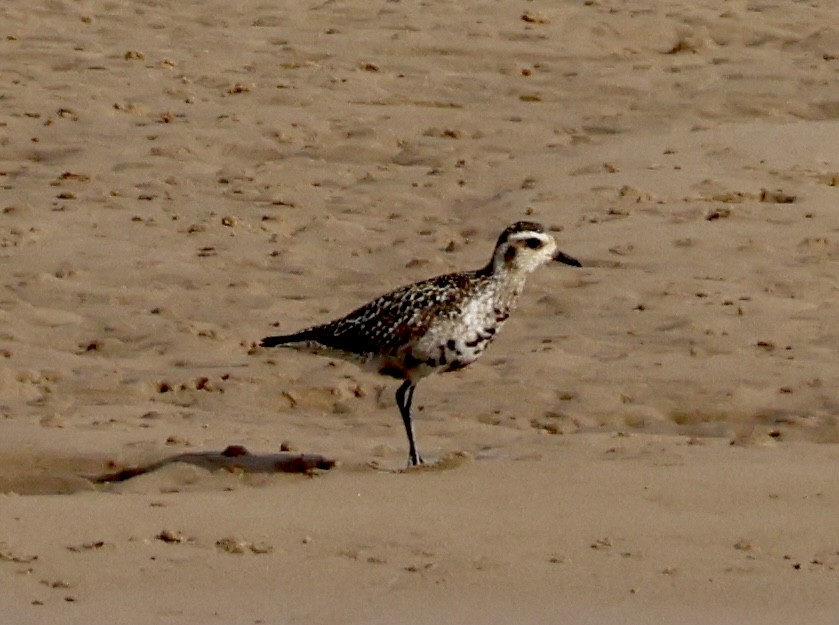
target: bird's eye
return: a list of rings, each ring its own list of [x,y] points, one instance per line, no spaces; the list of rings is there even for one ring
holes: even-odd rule
[[[534,237],[530,237],[525,240],[525,243],[528,248],[536,250],[542,247],[544,243],[541,239]]]

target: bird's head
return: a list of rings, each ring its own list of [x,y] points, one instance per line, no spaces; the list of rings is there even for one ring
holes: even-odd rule
[[[542,225],[534,222],[521,221],[508,226],[501,234],[497,242],[493,256],[492,265],[494,271],[513,271],[517,273],[529,273],[544,264],[554,261],[577,267],[581,266],[579,261],[559,250],[553,236],[546,232]]]

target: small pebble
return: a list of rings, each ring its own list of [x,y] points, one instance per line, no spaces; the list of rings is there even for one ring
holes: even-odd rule
[[[184,535],[180,532],[168,530],[165,529],[160,532],[155,538],[164,542],[169,543],[181,543],[185,541]]]

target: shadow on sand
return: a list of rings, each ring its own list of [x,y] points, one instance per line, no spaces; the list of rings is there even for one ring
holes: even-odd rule
[[[93,483],[102,484],[120,482],[155,471],[174,463],[187,463],[210,471],[223,470],[234,472],[240,471],[246,473],[299,473],[311,475],[318,471],[325,471],[335,467],[335,460],[316,454],[305,454],[285,452],[269,454],[252,454],[244,446],[232,445],[219,452],[200,452],[176,454],[146,465],[120,469],[113,472],[86,477]]]

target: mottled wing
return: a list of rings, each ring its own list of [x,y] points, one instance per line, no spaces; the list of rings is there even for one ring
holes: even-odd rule
[[[474,294],[479,282],[476,271],[443,275],[403,287],[379,297],[341,318],[329,323],[313,328],[309,334],[311,339],[330,348],[356,354],[376,354],[394,356],[401,353],[425,333],[438,321],[456,318],[461,309],[463,300]]]

